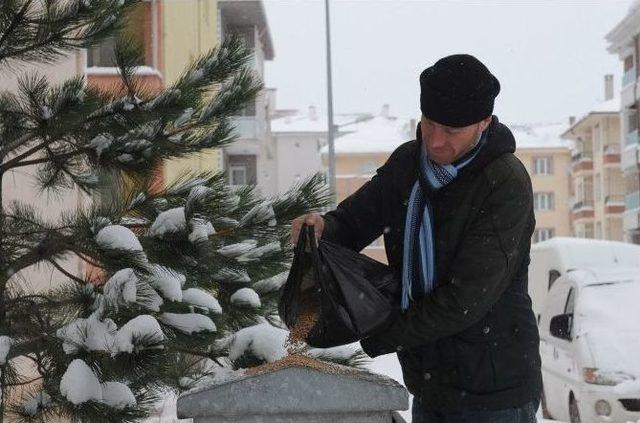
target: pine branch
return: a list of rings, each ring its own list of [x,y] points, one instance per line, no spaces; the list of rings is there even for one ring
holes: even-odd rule
[[[5,0],[0,7],[0,65],[10,59],[20,61],[50,63],[68,51],[94,45],[112,34],[119,26],[121,22],[120,16],[138,0],[119,1],[115,0],[92,1],[88,7],[88,2],[83,1],[73,2],[48,2],[44,5],[30,0]]]

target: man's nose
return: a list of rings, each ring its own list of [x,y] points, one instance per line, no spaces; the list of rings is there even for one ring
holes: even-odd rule
[[[430,144],[432,148],[437,148],[435,149],[442,148],[446,143],[446,139],[440,134],[434,133],[430,138]]]

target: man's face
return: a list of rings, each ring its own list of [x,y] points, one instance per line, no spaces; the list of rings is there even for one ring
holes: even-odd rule
[[[442,125],[422,116],[420,128],[421,126],[422,141],[427,150],[428,157],[434,162],[440,165],[450,164],[455,161],[466,153],[473,147],[483,131],[491,122],[491,116],[477,123],[463,127],[450,127]]]

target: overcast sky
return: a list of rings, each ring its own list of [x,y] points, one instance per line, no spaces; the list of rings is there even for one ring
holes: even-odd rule
[[[441,57],[457,53],[470,53],[482,60],[501,82],[502,90],[496,101],[495,114],[508,123],[564,122],[571,115],[580,115],[596,102],[604,98],[603,80],[606,73],[615,74],[615,90],[619,90],[622,65],[616,56],[608,53],[604,37],[625,15],[631,2],[627,0],[520,0],[498,1],[360,0],[331,0],[331,26],[334,92],[334,111],[379,113],[383,103],[390,103],[392,115],[413,116],[419,113],[418,100],[419,92],[417,79],[420,71]],[[312,104],[324,111],[327,105],[324,18],[324,0],[264,0],[275,50],[275,60],[266,64],[266,86],[277,89],[277,108],[306,108]]]

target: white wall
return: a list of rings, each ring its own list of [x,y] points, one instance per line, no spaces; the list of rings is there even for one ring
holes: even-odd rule
[[[289,187],[296,183],[322,171],[321,155],[319,149],[319,145],[322,146],[327,143],[324,134],[314,133],[302,133],[294,134],[274,134],[275,142],[277,150],[277,190],[281,193],[286,192]]]

